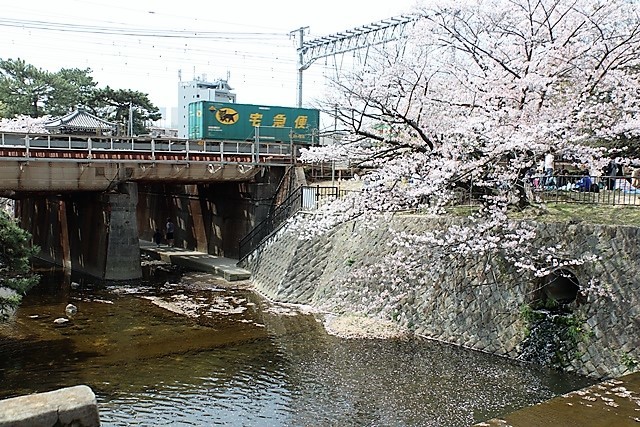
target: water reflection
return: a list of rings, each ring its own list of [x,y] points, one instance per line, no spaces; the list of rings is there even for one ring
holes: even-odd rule
[[[588,384],[586,379],[542,371],[491,356],[423,340],[392,341],[370,340],[345,340],[327,335],[315,318],[270,305],[248,289],[219,287],[212,277],[194,274],[174,284],[98,288],[46,285],[27,297],[12,323],[0,326],[0,376],[3,398],[78,384],[87,384],[97,393],[103,425],[341,426],[360,425],[409,426],[465,426]],[[68,302],[78,305],[78,312],[67,327],[56,327],[52,320],[63,315]]]

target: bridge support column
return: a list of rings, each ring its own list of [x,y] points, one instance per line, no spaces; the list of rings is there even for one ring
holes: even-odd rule
[[[22,227],[32,234],[34,244],[40,246],[39,258],[74,271],[91,276],[103,281],[123,281],[136,280],[142,278],[136,213],[138,192],[136,183],[126,183],[119,186],[118,192],[108,193],[96,193],[84,192],[72,194],[64,198],[52,197],[44,197],[19,200],[18,213]]]
[[[137,184],[129,182],[119,185],[119,193],[106,193],[102,195],[104,207],[108,208],[106,252],[104,256],[105,263],[104,270],[104,279],[110,281],[120,281],[140,279],[142,275],[140,257],[139,236],[136,215],[138,196]]]

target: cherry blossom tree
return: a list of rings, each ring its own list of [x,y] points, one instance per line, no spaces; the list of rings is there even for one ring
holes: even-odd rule
[[[348,160],[370,168],[363,191],[353,200],[340,200],[326,207],[315,217],[314,231],[328,230],[338,223],[362,215],[420,208],[432,214],[441,214],[468,194],[477,205],[462,224],[425,235],[396,235],[394,265],[413,265],[420,246],[441,247],[460,256],[500,255],[518,269],[543,277],[555,268],[583,263],[593,259],[588,255],[568,258],[559,247],[534,248],[535,227],[522,222],[512,222],[507,215],[511,208],[524,209],[531,201],[525,177],[549,153],[581,168],[601,170],[609,161],[606,143],[624,138],[631,141],[640,136],[640,6],[637,0],[480,0],[422,7],[409,37],[372,55],[364,68],[334,80],[334,90],[327,98],[328,111],[335,111],[347,141],[340,147],[316,147],[303,152],[303,161]]]
[[[43,126],[47,121],[51,120],[51,116],[46,116],[35,118],[25,115],[19,115],[13,118],[0,118],[0,131],[11,132],[40,133],[48,133],[48,130]]]

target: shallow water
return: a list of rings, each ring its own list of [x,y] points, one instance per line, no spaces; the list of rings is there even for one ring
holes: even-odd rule
[[[592,383],[587,379],[542,370],[487,355],[421,339],[401,340],[343,339],[327,335],[315,316],[272,305],[247,289],[230,289],[215,285],[216,280],[206,275],[193,275],[158,285],[96,288],[84,284],[73,289],[68,278],[50,274],[39,288],[27,296],[13,321],[0,326],[0,397],[9,397],[87,383],[96,393],[103,426],[147,425],[303,426],[466,426]],[[76,304],[78,312],[65,327],[55,326],[53,319],[64,316],[67,303]],[[157,305],[161,304],[183,314],[177,314]]]

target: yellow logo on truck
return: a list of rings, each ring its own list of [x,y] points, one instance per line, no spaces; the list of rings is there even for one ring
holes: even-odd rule
[[[228,107],[224,107],[216,110],[215,115],[216,119],[222,124],[226,124],[231,125],[236,123],[239,119],[239,115],[237,111],[233,109]]]

